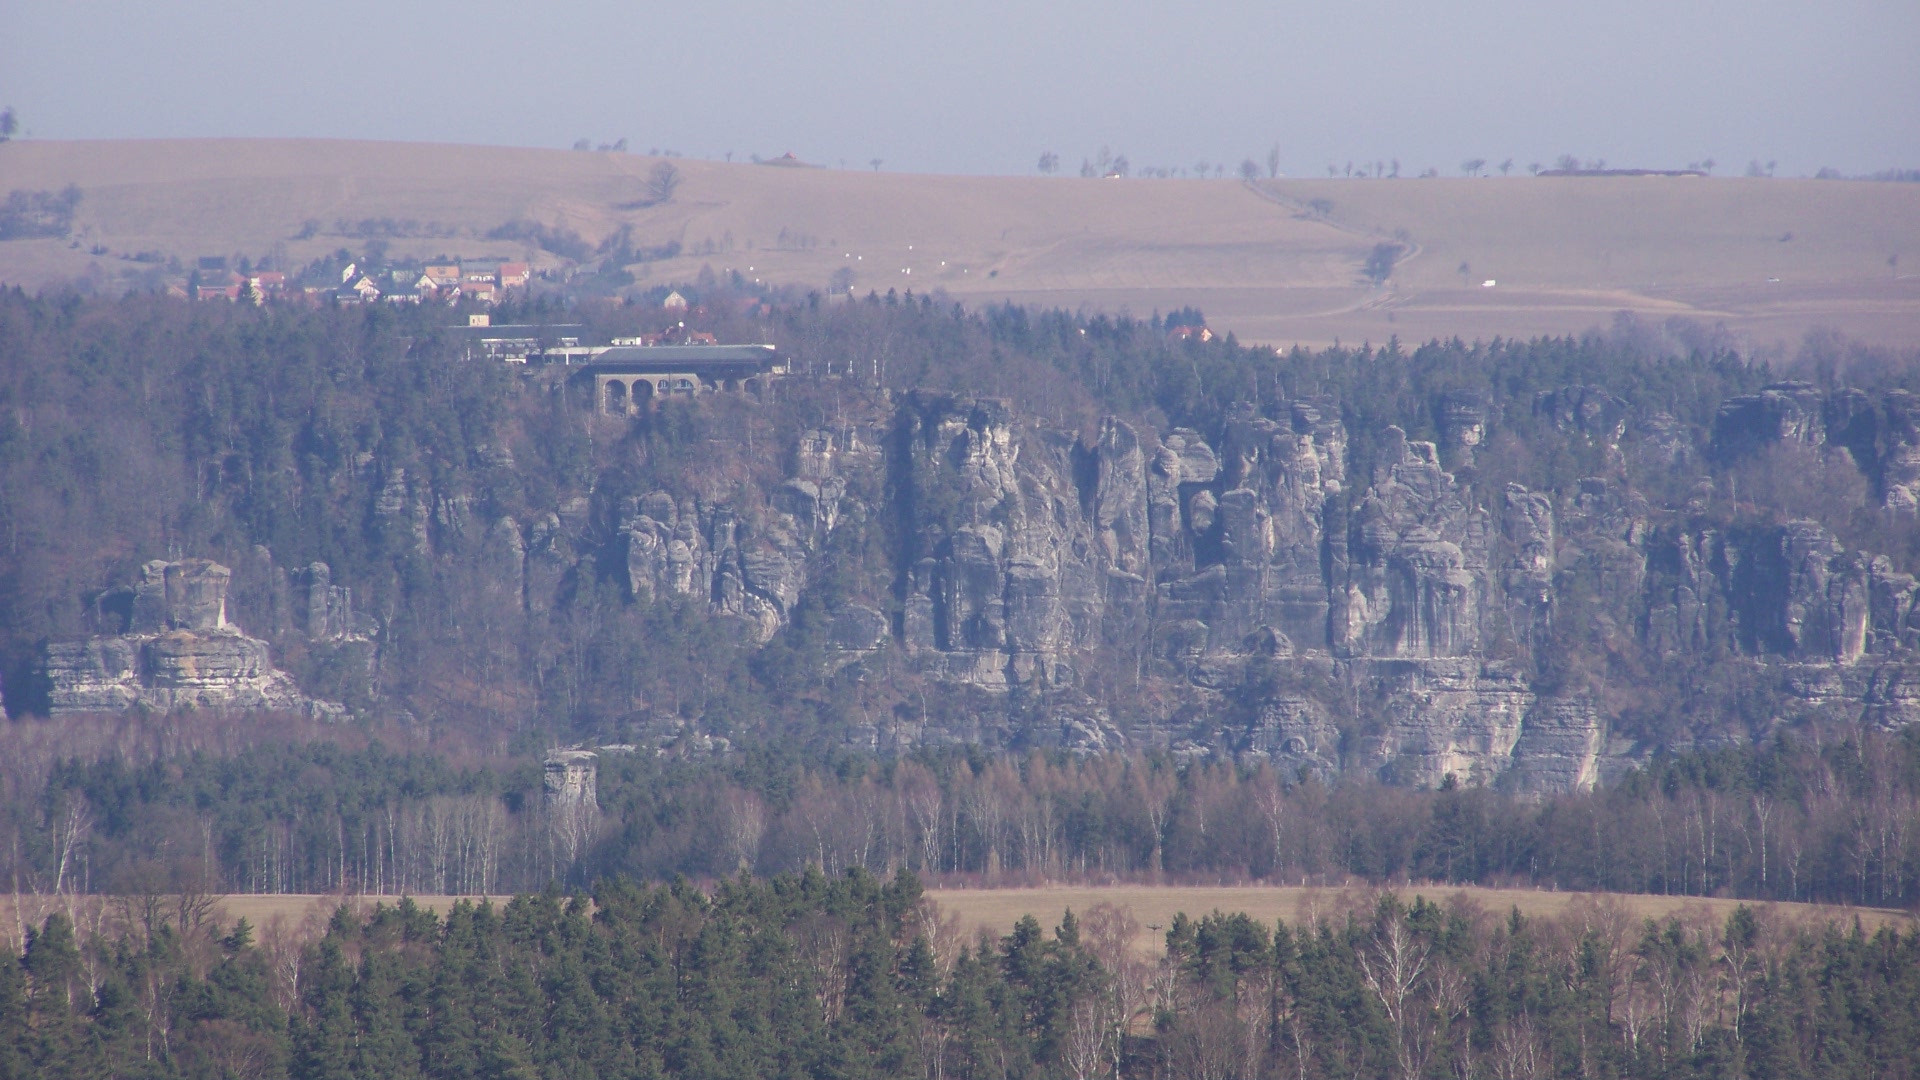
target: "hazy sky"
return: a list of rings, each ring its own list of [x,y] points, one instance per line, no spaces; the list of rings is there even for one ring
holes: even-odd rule
[[[1327,164],[1399,158],[1404,170],[1456,173],[1465,158],[1547,163],[1564,152],[1621,166],[1676,167],[1711,156],[1724,174],[1772,158],[1783,175],[1920,166],[1920,2],[1912,0],[1340,0],[1178,4],[1137,0],[988,0],[976,3],[708,0],[679,4],[376,0],[287,3],[232,0],[10,0],[0,18],[0,91],[33,137],[324,136],[564,147],[580,137],[677,150],[689,157],[794,153],[812,162],[859,167],[878,156],[889,170],[1024,173],[1050,148],[1073,170],[1105,144],[1140,167],[1261,158],[1277,141],[1286,173],[1324,176]]]

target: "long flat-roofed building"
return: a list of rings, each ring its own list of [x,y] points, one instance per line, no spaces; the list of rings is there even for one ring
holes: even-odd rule
[[[526,363],[530,360],[566,363],[574,362],[597,350],[581,343],[587,329],[579,324],[492,324],[483,316],[474,316],[469,326],[449,328],[447,332],[451,338],[461,343],[469,360],[488,359],[514,363]]]
[[[630,415],[663,398],[690,398],[706,393],[743,391],[771,376],[784,375],[789,368],[774,346],[769,344],[738,345],[685,345],[617,346],[597,351],[585,366],[593,378],[596,404],[604,413]]]

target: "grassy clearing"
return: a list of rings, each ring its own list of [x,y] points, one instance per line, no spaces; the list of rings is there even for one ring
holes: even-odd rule
[[[153,914],[175,924],[201,917],[214,919],[224,925],[244,917],[258,932],[301,939],[317,937],[340,904],[346,901],[365,911],[377,904],[397,905],[399,896],[350,896],[303,894],[240,894],[189,899],[183,919],[181,897],[155,897]],[[68,914],[84,935],[91,930],[102,930],[143,917],[143,898],[94,895],[66,896],[24,894],[0,896],[0,944],[18,951],[26,928],[42,924],[47,916],[57,912]],[[488,898],[424,895],[411,898],[419,905],[441,914],[460,899],[492,899],[497,906],[512,899],[508,895]]]
[[[1284,918],[1289,924],[1370,907],[1375,893],[1364,889],[1241,886],[1221,887],[1124,885],[1107,887],[1069,886],[1031,888],[930,890],[929,895],[946,911],[957,915],[967,934],[983,929],[1003,935],[1020,917],[1031,914],[1048,928],[1057,925],[1065,909],[1081,912],[1101,901],[1129,910],[1143,928],[1137,943],[1143,952],[1160,952],[1163,929],[1180,911],[1196,918],[1214,911],[1244,912],[1265,923]],[[1671,915],[1722,922],[1741,901],[1620,894],[1589,894],[1442,885],[1395,890],[1407,902],[1417,895],[1445,904],[1464,898],[1497,918],[1516,908],[1527,917],[1554,917],[1565,913],[1578,900],[1622,905],[1635,918],[1663,919]],[[1908,927],[1912,919],[1902,911],[1873,908],[1841,908],[1807,904],[1755,904],[1779,919],[1812,922],[1837,921],[1849,927],[1856,916],[1868,933],[1888,925]]]
[[[969,939],[983,929],[1000,936],[1029,913],[1051,930],[1069,908],[1079,914],[1102,901],[1129,911],[1142,927],[1135,944],[1145,955],[1161,952],[1164,929],[1181,911],[1194,918],[1216,911],[1246,913],[1263,922],[1284,919],[1291,924],[1371,908],[1377,892],[1365,889],[1241,886],[1075,886],[933,889],[926,893]],[[1417,895],[1442,903],[1470,902],[1497,919],[1515,908],[1529,918],[1555,918],[1579,902],[1620,905],[1634,919],[1663,919],[1676,914],[1690,921],[1722,922],[1741,901],[1623,894],[1586,894],[1523,889],[1436,886],[1396,890],[1408,902]],[[317,937],[341,902],[351,903],[365,912],[377,904],[396,905],[396,896],[291,894],[240,894],[207,898],[204,912],[224,924],[243,917],[263,934],[296,939]],[[18,950],[24,930],[57,911],[66,912],[84,932],[139,918],[138,898],[23,896],[0,896],[0,942]],[[1757,904],[1770,918],[1813,924],[1834,922],[1849,927],[1856,918],[1869,934],[1883,926],[1912,927],[1912,916],[1899,910],[1799,904]],[[471,897],[420,895],[411,898],[420,906],[441,914],[461,899],[505,905],[511,896]],[[171,921],[180,922],[178,898],[159,898],[157,912]]]

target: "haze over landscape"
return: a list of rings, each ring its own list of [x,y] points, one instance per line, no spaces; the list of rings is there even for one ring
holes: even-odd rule
[[[561,1080],[574,1077],[1638,1079],[1920,1077],[1920,5],[1898,0],[1713,0],[882,4],[340,3],[302,6],[85,0],[0,14],[0,881],[0,1080]]]
[[[276,8],[271,19],[236,19],[231,5],[205,0],[159,6],[126,0],[16,6],[0,48],[0,92],[36,138],[313,137],[563,147],[580,138],[676,150],[691,158],[795,155],[821,164],[918,172],[1024,174],[1047,149],[1074,166],[1107,145],[1140,167],[1261,159],[1275,142],[1289,176],[1321,176],[1329,163],[1400,159],[1408,175],[1433,167],[1450,176],[1470,157],[1548,163],[1562,153],[1627,167],[1672,168],[1713,157],[1725,173],[1776,160],[1783,175],[1810,175],[1824,166],[1855,174],[1920,162],[1920,73],[1910,59],[1920,38],[1920,10],[1896,0],[1720,3],[1377,0],[1346,4],[1233,2],[1177,7],[1143,1],[918,5],[842,2],[802,6],[733,1],[661,11],[600,0],[573,0],[530,12],[522,5],[344,3]]]
[[[640,246],[680,243],[680,254],[637,269],[641,284],[692,278],[703,265],[777,283],[821,288],[845,262],[858,289],[913,286],[970,298],[1136,313],[1196,306],[1221,330],[1275,345],[1582,332],[1623,312],[1725,326],[1745,349],[1791,349],[1814,327],[1901,346],[1918,342],[1915,272],[1920,206],[1913,185],[1801,183],[1788,177],[1867,175],[1920,161],[1920,9],[1883,0],[1744,4],[1737,20],[1713,6],[1631,2],[1602,5],[1475,4],[1217,5],[1193,12],[1149,4],[937,7],[708,5],[675,14],[671,31],[614,4],[572,3],[530,21],[514,6],[466,5],[454,20],[427,6],[291,9],[267,21],[235,20],[223,4],[33,6],[0,42],[0,100],[16,108],[24,134],[0,159],[8,190],[82,190],[72,234],[0,247],[0,279],[35,286],[85,275],[123,287],[154,259],[279,255],[296,266],[354,242],[333,224],[401,220],[436,237],[393,242],[394,254],[553,259],[530,242],[485,242],[510,221],[538,222],[600,245],[625,226]],[[636,196],[659,155],[672,155],[689,182],[675,205],[648,206]],[[1714,176],[1536,182],[1531,172],[1575,168],[1697,170]],[[1035,176],[1043,152],[1060,172],[1162,179],[1111,190]],[[1382,241],[1399,246],[1399,264],[1385,281],[1369,278],[1366,257]],[[823,168],[801,174],[745,168],[784,155]],[[622,150],[581,160],[524,148],[576,145]],[[1445,182],[1352,185],[1352,178],[1431,174]],[[88,79],[69,78],[73,55],[88,56]]]

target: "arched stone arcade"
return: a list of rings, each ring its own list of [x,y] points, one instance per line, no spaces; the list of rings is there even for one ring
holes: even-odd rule
[[[602,350],[590,364],[595,409],[609,415],[634,415],[645,411],[664,399],[690,399],[715,393],[757,394],[770,377],[787,373],[772,345],[719,346],[715,345],[659,346],[617,346]]]
[[[602,412],[614,415],[631,415],[644,411],[661,398],[676,397],[691,398],[707,390],[695,374],[596,374],[597,397]]]

